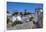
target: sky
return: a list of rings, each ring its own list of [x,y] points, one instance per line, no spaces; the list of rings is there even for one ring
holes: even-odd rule
[[[27,11],[34,13],[36,8],[43,8],[43,4],[41,3],[28,3],[16,2],[7,2],[7,12],[8,10],[11,14],[12,13],[16,11],[22,12],[26,11],[24,10],[27,9]]]

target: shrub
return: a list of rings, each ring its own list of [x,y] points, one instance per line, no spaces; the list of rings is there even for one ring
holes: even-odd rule
[[[29,17],[31,18],[28,20],[32,21],[33,17]]]
[[[22,24],[22,22],[20,21],[16,21],[11,25],[13,26],[18,24]]]

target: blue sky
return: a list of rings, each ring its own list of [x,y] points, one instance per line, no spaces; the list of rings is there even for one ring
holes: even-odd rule
[[[9,11],[11,13],[16,11],[16,10],[20,12],[24,12],[25,9],[27,9],[27,11],[31,12],[35,12],[35,8],[43,8],[43,4],[39,3],[28,3],[16,2],[7,2],[7,11]]]

